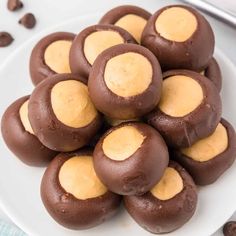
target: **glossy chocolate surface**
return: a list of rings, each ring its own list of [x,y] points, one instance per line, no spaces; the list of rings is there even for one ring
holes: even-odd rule
[[[5,142],[10,150],[23,162],[28,165],[33,166],[45,166],[56,156],[57,152],[51,150],[46,147],[40,142],[36,136],[32,134],[25,130],[25,128],[22,123],[20,116],[19,111],[23,103],[27,101],[30,96],[24,96],[13,103],[8,107],[4,114],[2,118],[1,127],[2,134]]]
[[[205,77],[196,72],[185,70],[173,70],[163,73],[163,79],[173,76],[178,75],[182,75],[190,77],[195,80],[201,85],[203,92],[204,97],[202,103],[194,110],[188,114],[182,117],[176,117],[170,116],[161,111],[158,107],[146,116],[148,123],[157,129],[162,135],[169,146],[177,148],[184,147],[188,147],[197,141],[203,138],[208,136],[213,133],[221,118],[221,112],[222,106],[220,96],[216,88],[212,82]]]
[[[236,156],[236,134],[231,124],[224,119],[221,119],[220,123],[226,128],[228,137],[228,146],[226,150],[213,158],[207,161],[201,162],[196,161],[189,157],[184,154],[179,150],[172,152],[172,158],[179,162],[192,176],[196,184],[201,185],[206,185],[210,184],[214,182],[232,165],[235,160]]]
[[[155,54],[159,61],[161,66],[164,71],[172,69],[187,69],[196,71],[200,72],[206,68],[209,62],[212,57],[214,50],[215,41],[214,40],[214,35],[210,25],[204,17],[204,16],[192,8],[187,6],[181,5],[170,5],[159,10],[150,18],[144,30],[142,35],[141,44],[151,50]],[[179,7],[187,10],[195,16],[197,20],[198,25],[196,30],[190,38],[183,42],[177,42],[169,40],[163,37],[156,31],[155,24],[156,20],[161,13],[172,7]]]
[[[54,86],[58,83],[62,81],[71,80],[75,80],[86,84],[86,79],[70,74],[57,74],[44,81],[37,86],[33,92],[30,98],[29,105],[29,118],[33,129],[36,135],[43,144],[48,147],[54,150],[66,152],[75,150],[89,143],[89,142],[97,132],[101,126],[102,118],[100,114],[98,113],[95,119],[89,124],[85,126],[80,128],[76,128],[70,127],[58,120],[52,108],[51,99],[51,91]]]
[[[73,42],[70,52],[70,65],[72,73],[80,75],[86,78],[88,78],[92,66],[88,61],[85,55],[84,48],[84,44],[86,39],[90,34],[101,31],[113,31],[117,33],[124,39],[124,43],[132,43],[136,44],[137,42],[136,41],[128,32],[121,28],[117,26],[111,25],[95,25],[86,28],[78,34],[78,35]]]
[[[124,123],[109,130],[104,134],[97,144],[94,151],[94,165],[96,173],[102,181],[111,191],[124,195],[142,194],[150,190],[161,178],[168,164],[169,156],[167,147],[164,141],[158,132],[151,127],[143,123],[133,122],[135,123]],[[103,149],[103,142],[107,135],[118,128],[123,127],[128,125],[136,128],[145,138],[140,148],[129,157],[122,161],[113,160],[106,156]]]
[[[36,85],[47,78],[48,77],[53,75],[57,73],[50,68],[45,62],[44,55],[46,50],[48,46],[56,41],[60,40],[73,41],[75,37],[75,34],[67,32],[57,32],[48,35],[41,39],[35,46],[32,51],[30,59],[30,71],[31,79],[34,85]]]
[[[66,161],[72,157],[77,156],[81,156],[82,159],[84,155],[91,155],[93,151],[87,150],[83,150],[70,153],[62,153],[55,157],[53,161],[51,162],[44,175],[41,184],[41,197],[44,204],[46,208],[49,213],[57,222],[65,227],[72,229],[85,229],[97,226],[113,216],[118,210],[120,205],[121,200],[121,196],[111,192],[109,190],[104,194],[98,197],[81,200],[76,198],[71,194],[66,192],[62,187],[59,182],[59,172],[61,167]]]
[[[130,119],[139,117],[149,112],[156,106],[160,99],[161,94],[162,80],[162,76],[160,67],[158,62],[154,55],[147,49],[141,46],[132,44],[125,44],[112,47],[106,50],[100,54],[94,63],[90,74],[88,83],[89,91],[91,98],[97,109],[107,116],[112,118],[121,119]],[[119,96],[111,91],[107,86],[104,79],[104,72],[108,61],[116,56],[124,54],[130,52],[132,52],[140,54],[147,58],[151,64],[153,71],[152,76],[152,80],[148,87],[145,91],[140,94],[134,96],[126,97]]]
[[[155,234],[166,233],[173,231],[179,228],[185,224],[193,215],[196,209],[197,201],[197,190],[195,185],[190,175],[180,165],[175,162],[171,161],[169,166],[175,169],[179,173],[182,178],[184,186],[183,190],[172,198],[168,200],[160,200],[154,196],[150,191],[141,196],[124,196],[124,203],[127,210],[134,220],[142,227],[148,231]]]

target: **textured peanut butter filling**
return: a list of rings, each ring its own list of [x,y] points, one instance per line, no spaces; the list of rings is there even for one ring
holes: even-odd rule
[[[209,161],[226,150],[228,146],[228,137],[227,132],[224,126],[220,123],[219,123],[214,133],[208,137],[201,140],[195,143],[195,144],[188,148],[182,149],[182,153],[196,161],[201,162]]]
[[[91,156],[74,156],[65,162],[60,169],[59,174],[59,181],[63,189],[68,193],[72,194],[76,198],[82,200],[86,200],[86,199],[99,197],[107,192],[107,188],[103,184],[97,176],[94,170],[93,161]]]
[[[24,102],[20,108],[19,112],[21,121],[26,131],[27,131],[32,134],[34,134],[34,133],[32,129],[31,125],[29,121],[28,114],[28,104],[29,100],[28,100]]]
[[[105,31],[100,31],[94,32],[87,36],[84,43],[84,53],[86,58],[91,65],[93,64],[98,55],[104,51],[105,50],[113,46],[124,43],[124,40],[122,36],[117,32],[109,30]]]
[[[105,155],[109,158],[113,160],[120,161],[124,160],[128,158],[136,152],[141,146],[145,138],[135,127],[127,125],[114,130],[104,138],[102,146],[103,151]]]
[[[174,168],[168,167],[165,171],[163,176],[159,183],[156,185],[154,187],[151,191],[152,195],[153,195],[160,200],[168,200],[174,197],[183,190],[183,181],[180,175]]]
[[[84,127],[89,124],[94,120],[97,115],[97,111],[94,106],[89,96],[88,91],[88,87],[81,82],[74,80],[67,80],[58,83],[52,88],[51,93],[51,102],[52,108],[58,120],[69,127],[78,128]]]
[[[69,64],[69,53],[71,46],[72,42],[71,41],[63,40],[59,40],[50,44],[46,49],[44,54],[44,58],[45,62],[51,69],[57,73],[69,73],[71,72]]]
[[[138,42],[140,43],[141,39],[141,36],[145,26],[146,26],[147,20],[137,15],[133,14],[127,14],[119,19],[115,24],[115,25],[120,27],[124,29],[130,33],[137,41]]]
[[[156,31],[165,39],[177,42],[183,42],[187,40],[193,35],[197,28],[198,24],[196,17],[189,11],[183,8],[179,7],[172,7],[163,11],[157,18],[155,23]]]
[[[181,75],[176,75],[165,79],[163,82],[162,94],[161,99],[159,106],[160,110],[166,114],[173,117],[182,117],[188,114],[196,109],[202,102],[204,97],[202,88],[198,82],[190,77]]]
[[[105,82],[108,88],[115,94],[122,97],[126,97],[135,96],[140,94],[144,92],[149,86],[152,80],[153,71],[152,66],[149,60],[141,54],[132,52],[126,52],[128,53],[121,54],[110,59],[107,63],[105,68],[104,77]]]

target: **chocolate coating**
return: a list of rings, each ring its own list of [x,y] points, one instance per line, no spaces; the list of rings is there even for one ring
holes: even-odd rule
[[[215,58],[212,58],[209,63],[207,68],[205,70],[205,76],[211,80],[215,85],[217,87],[218,91],[221,91],[222,85],[222,76],[220,68]]]
[[[89,228],[94,227],[102,223],[106,220],[110,218],[118,211],[121,200],[121,196],[111,192],[109,190],[104,194],[98,197],[82,200],[76,198],[71,194],[66,192],[62,187],[59,182],[59,173],[60,169],[65,162],[72,157],[75,156],[91,155],[93,152],[86,150],[69,153],[62,153],[55,157],[48,167],[43,177],[41,184],[41,197],[44,204],[46,208],[49,213],[57,222],[65,227],[72,229],[85,229]]]
[[[227,222],[224,226],[223,228],[223,232],[224,236],[235,236],[236,234],[236,222],[234,221],[229,221],[231,222]]]
[[[148,231],[152,233],[167,233],[175,230],[179,228],[187,222],[193,215],[195,211],[197,203],[197,190],[195,185],[190,175],[178,164],[172,161],[171,160],[169,166],[175,169],[179,173],[182,178],[184,186],[183,190],[172,198],[168,200],[160,200],[154,196],[150,191],[141,196],[124,196],[124,203],[127,210],[134,220],[142,227]]]
[[[42,144],[35,135],[32,134],[25,130],[20,117],[19,111],[23,103],[28,100],[30,96],[24,96],[13,103],[9,106],[2,117],[1,128],[3,138],[9,149],[23,162],[28,165],[33,166],[45,166],[56,156],[56,152],[49,149]]]
[[[151,189],[161,178],[168,164],[169,158],[168,150],[166,145],[164,141],[160,135],[156,130],[149,126],[143,123],[124,123],[111,129],[100,139],[95,148],[94,153],[94,167],[97,174],[104,184],[112,191],[119,194],[126,195],[132,195],[136,194],[139,195],[143,194]],[[140,148],[128,158],[122,161],[118,161],[111,159],[107,157],[102,148],[103,142],[106,136],[113,131],[120,127],[127,126],[125,125],[129,125],[135,127],[145,138]]]
[[[214,182],[232,165],[235,160],[236,156],[236,134],[231,124],[225,120],[221,119],[220,123],[226,128],[228,136],[228,145],[227,149],[223,152],[219,154],[212,159],[203,162],[199,162],[185,155],[179,150],[174,151],[172,154],[172,158],[179,162],[189,172],[193,178],[196,184],[201,185],[206,185],[210,184]]]
[[[70,65],[72,73],[77,74],[83,76],[87,78],[88,77],[91,70],[92,65],[90,64],[86,58],[84,51],[84,43],[86,38],[91,34],[95,32],[102,31],[113,31],[119,33],[120,36],[124,39],[124,43],[137,43],[135,39],[128,32],[121,28],[117,26],[109,25],[95,25],[86,28],[78,34],[78,35],[73,42],[70,52]]]
[[[101,127],[96,134],[90,141],[88,145],[88,147],[93,148],[94,150],[94,148],[98,142],[101,137],[106,133],[104,132],[107,132],[110,127],[111,129],[111,127],[105,120],[104,118],[103,121],[103,122]]]
[[[30,98],[29,103],[29,118],[33,129],[35,133],[41,142],[46,146],[54,150],[66,152],[75,150],[89,143],[89,142],[99,129],[101,125],[102,121],[101,115],[98,112],[97,116],[91,123],[84,127],[78,128],[69,127],[58,120],[53,111],[51,103],[51,91],[54,86],[58,83],[62,81],[70,80],[74,80],[79,81],[86,84],[86,79],[76,76],[72,74],[57,74],[44,81],[37,86],[33,92]]]
[[[19,0],[8,0],[7,3],[7,7],[9,11],[16,11],[22,8],[23,7],[23,3]]]
[[[32,51],[30,58],[30,71],[31,79],[34,85],[36,85],[47,78],[48,77],[58,73],[54,71],[45,63],[44,56],[45,51],[49,45],[56,41],[60,40],[64,40],[73,41],[75,37],[75,34],[67,32],[57,32],[48,35],[42,38],[35,46]]]
[[[213,32],[210,25],[203,15],[198,12],[192,8],[187,6],[181,5],[171,5],[163,8],[157,11],[149,20],[144,30],[142,35],[141,44],[151,50],[155,54],[159,61],[163,70],[178,69],[187,69],[196,71],[200,72],[206,68],[213,54],[215,42]],[[161,13],[165,10],[172,7],[180,7],[185,9],[192,13],[196,17],[198,25],[196,30],[190,38],[183,42],[175,42],[167,39],[163,37],[156,31],[155,24],[156,20]]]
[[[117,25],[123,28],[133,35],[138,42],[139,43],[140,43],[142,32],[146,23],[151,16],[151,14],[145,10],[139,7],[130,5],[122,5],[124,6],[119,6],[114,8],[109,11],[101,18],[100,23],[101,24]]]
[[[2,31],[4,32],[0,32],[0,47],[6,47],[10,45],[14,40],[14,39],[10,33],[6,32]]]
[[[102,24],[115,24],[118,20],[124,16],[129,14],[133,14],[141,17],[147,20],[151,17],[151,13],[150,13],[142,8],[136,6],[130,5],[122,5],[124,6],[119,6],[114,8],[109,11],[100,19],[99,23]]]
[[[162,82],[162,76],[160,66],[157,60],[153,54],[147,49],[141,46],[132,44],[124,44],[120,45],[114,46],[106,50],[98,56],[94,63],[90,74],[88,83],[89,91],[91,98],[97,109],[107,116],[113,118],[125,120],[139,117],[149,112],[156,106],[160,99],[161,94]],[[128,52],[132,52],[137,53],[142,55],[148,59],[152,66],[153,71],[152,76],[152,80],[147,89],[143,93],[133,96],[127,97],[123,97],[119,96],[111,91],[107,86],[104,80],[104,73],[106,65],[109,60],[114,57]]]
[[[170,77],[170,76],[181,75],[187,76],[192,78],[198,82],[202,88],[203,92],[203,100],[201,104],[194,110],[188,114],[182,117],[173,117],[166,114],[161,111],[158,107],[146,116],[148,123],[157,129],[162,135],[169,146],[178,148],[183,147],[189,147],[197,141],[208,136],[213,133],[220,120],[222,107],[220,96],[216,88],[210,80],[196,72],[185,70],[173,70],[163,73],[163,79]]]

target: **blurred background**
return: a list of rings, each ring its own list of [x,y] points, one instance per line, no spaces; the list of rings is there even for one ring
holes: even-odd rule
[[[109,9],[118,5],[127,4],[137,5],[145,8],[151,12],[155,12],[160,6],[177,3],[182,3],[181,1],[169,0],[92,0],[58,0],[54,1],[46,0],[22,0],[24,4],[23,8],[15,12],[11,12],[7,10],[7,0],[0,0],[0,31],[6,31],[10,33],[15,40],[10,46],[4,48],[0,48],[0,68],[6,59],[20,47],[38,33],[48,28],[64,22],[72,18],[78,17],[82,15],[93,14],[101,14],[101,15]],[[221,22],[209,16],[207,16],[214,30],[216,37],[216,46],[223,51],[232,61],[236,66],[236,28],[232,28]],[[212,4],[232,13],[236,15],[236,0],[207,0]],[[27,29],[18,24],[18,20],[26,13],[30,12],[35,15],[37,22],[36,26],[32,29]],[[5,214],[0,210],[0,236],[7,236],[11,234],[2,233],[1,228],[1,223],[4,227],[8,227],[4,222],[11,222]],[[24,235],[13,229],[11,236],[17,236]],[[156,3],[157,8],[150,8],[150,5],[155,6]],[[219,231],[216,235],[222,235]],[[236,219],[236,215],[232,218]]]

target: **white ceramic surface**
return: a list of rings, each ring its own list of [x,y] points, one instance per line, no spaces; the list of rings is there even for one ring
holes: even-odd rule
[[[84,231],[70,231],[58,225],[48,214],[41,203],[39,191],[40,182],[44,169],[27,167],[15,158],[13,154],[7,149],[1,137],[0,144],[0,205],[12,220],[29,235],[46,236],[52,235],[63,236],[81,235],[86,236],[99,235],[103,236],[114,235],[151,235],[138,226],[128,215],[124,210],[111,220],[96,228]],[[199,200],[196,213],[189,223],[180,229],[167,236],[208,236],[215,232],[233,213],[236,209],[236,193],[235,189],[236,169],[236,162],[215,184],[199,189]],[[0,117],[8,105],[21,96],[31,93],[33,87],[29,78],[28,63],[31,50],[37,40],[47,33],[59,30],[78,32],[83,28],[96,22],[98,17],[91,16],[81,17],[67,22],[33,38],[32,40],[20,48],[4,63],[0,69],[0,77],[1,81],[0,92]],[[216,50],[216,57],[221,67],[224,79],[222,95],[223,103],[223,116],[231,122],[236,128],[236,107],[233,102],[236,98],[235,90],[236,84],[236,70],[231,62],[221,52]]]

